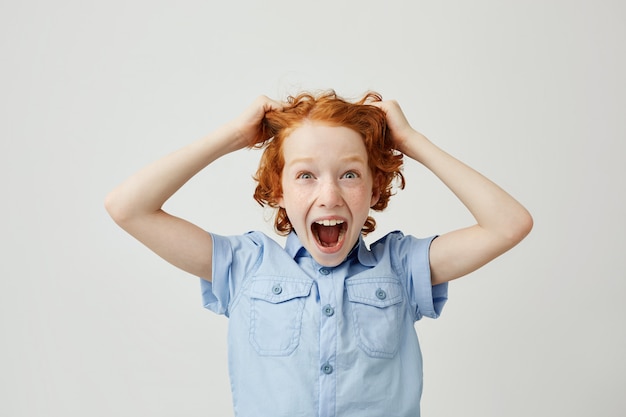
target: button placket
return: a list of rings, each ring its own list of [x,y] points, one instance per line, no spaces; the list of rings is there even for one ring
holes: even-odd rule
[[[319,291],[318,305],[320,321],[319,336],[320,334],[319,359],[317,366],[319,377],[319,396],[324,399],[319,415],[334,415],[335,406],[334,401],[337,383],[337,370],[334,363],[337,355],[337,341],[339,329],[337,319],[340,306],[336,292],[339,286],[343,284],[343,279],[335,280],[335,276],[343,277],[343,270],[318,264],[315,270],[317,286]]]

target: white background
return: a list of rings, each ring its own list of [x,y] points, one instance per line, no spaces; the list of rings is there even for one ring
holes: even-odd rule
[[[417,323],[425,359],[424,416],[622,416],[626,414],[626,294],[625,273],[626,6],[619,0],[444,1],[285,0],[257,1],[24,0],[0,3],[0,160],[1,188],[0,337],[0,416],[232,416],[226,358],[226,320],[201,308],[198,279],[174,269],[117,228],[102,208],[106,193],[140,167],[200,137],[234,117],[260,93],[281,99],[302,89],[335,89],[341,95],[354,98],[371,89],[400,102],[413,125],[442,147],[493,179],[528,207],[535,219],[535,229],[518,247],[477,272],[450,285],[450,299],[441,318]],[[219,234],[238,234],[255,228],[271,233],[270,214],[251,199],[258,152],[244,151],[228,156],[206,169],[169,202],[165,208]],[[430,172],[407,160],[407,188],[392,199],[388,212],[376,216],[379,228],[373,238],[396,228],[421,237],[470,224],[471,217]]]

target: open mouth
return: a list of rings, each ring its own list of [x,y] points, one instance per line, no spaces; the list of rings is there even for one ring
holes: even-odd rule
[[[320,246],[326,248],[333,248],[341,246],[347,227],[346,223],[342,220],[328,219],[317,221],[311,225],[311,228],[313,235]]]

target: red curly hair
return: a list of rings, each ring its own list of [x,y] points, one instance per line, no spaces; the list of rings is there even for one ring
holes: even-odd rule
[[[265,148],[260,161],[259,167],[254,178],[258,182],[254,194],[254,199],[262,206],[266,205],[278,209],[275,220],[275,228],[278,234],[285,235],[291,232],[293,228],[284,208],[279,207],[277,202],[282,195],[282,173],[284,165],[282,146],[284,139],[307,120],[333,126],[343,126],[354,130],[362,136],[368,156],[368,164],[374,179],[374,188],[380,193],[380,197],[372,209],[378,211],[385,209],[393,192],[393,184],[396,179],[401,190],[405,187],[405,180],[401,170],[404,155],[394,149],[387,126],[385,113],[377,107],[367,104],[372,102],[381,101],[383,97],[373,92],[368,93],[359,101],[352,103],[338,96],[332,90],[316,96],[310,93],[302,93],[294,97],[288,97],[287,103],[282,110],[271,111],[266,114],[260,130],[250,146],[258,148]],[[376,221],[369,215],[362,229],[363,236],[375,230]]]

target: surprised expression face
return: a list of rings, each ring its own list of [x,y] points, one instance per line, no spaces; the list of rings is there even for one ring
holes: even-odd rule
[[[361,134],[349,128],[340,126],[333,126],[312,122],[305,122],[284,139],[282,150],[285,162],[282,174],[282,186],[283,194],[277,203],[284,208],[295,231],[303,245],[317,262],[324,266],[336,266],[344,260],[357,241],[369,213],[370,207],[377,202],[379,195],[373,188],[373,178],[368,163],[368,156]]]

